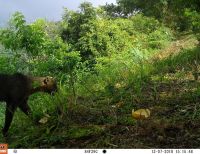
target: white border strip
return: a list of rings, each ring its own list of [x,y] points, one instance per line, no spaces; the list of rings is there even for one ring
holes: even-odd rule
[[[8,154],[47,154],[45,153],[50,154],[200,154],[200,149],[8,149]]]

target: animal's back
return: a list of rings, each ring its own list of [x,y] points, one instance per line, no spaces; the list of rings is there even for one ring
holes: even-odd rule
[[[8,91],[9,93],[9,89],[8,86],[9,88],[9,83],[10,75],[4,74],[0,74],[0,101],[4,101],[7,97]]]
[[[20,98],[25,96],[24,95],[30,88],[30,86],[28,78],[24,75],[20,73],[16,73],[12,75],[4,74],[0,74],[0,101],[10,101],[7,99],[22,99]]]

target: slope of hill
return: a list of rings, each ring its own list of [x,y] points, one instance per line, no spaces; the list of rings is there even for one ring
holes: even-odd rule
[[[71,106],[67,113],[60,116],[61,122],[58,122],[51,116],[49,122],[39,126],[30,126],[30,133],[34,128],[35,132],[31,134],[28,132],[14,132],[20,135],[12,135],[8,142],[12,141],[9,147],[21,148],[19,147],[28,148],[101,148],[189,148],[199,148],[200,133],[199,129],[200,111],[200,81],[198,80],[200,55],[199,51],[198,42],[193,35],[188,34],[180,37],[158,53],[146,64],[151,66],[152,70],[147,76],[142,85],[140,95],[133,93],[132,84],[125,87],[121,87],[115,90],[114,96],[116,104],[110,104],[110,98],[102,97],[93,99],[85,98],[78,98],[76,105]],[[148,108],[152,111],[149,119],[138,122],[131,117],[131,110],[133,109],[144,108]],[[122,99],[118,98],[119,92]],[[18,137],[23,133],[23,138]]]

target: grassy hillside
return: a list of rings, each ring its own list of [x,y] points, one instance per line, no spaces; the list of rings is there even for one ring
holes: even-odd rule
[[[90,96],[84,97],[78,96],[76,104],[68,104],[66,109],[58,102],[54,102],[64,98],[56,95],[50,103],[57,103],[57,113],[51,113],[47,123],[39,125],[35,125],[19,111],[11,129],[11,134],[8,142],[11,148],[90,148],[170,148],[198,148],[198,142],[199,134],[198,130],[199,126],[199,116],[200,112],[199,107],[199,79],[195,80],[195,74],[200,70],[195,68],[198,62],[199,52],[198,42],[192,34],[185,34],[173,41],[167,46],[145,63],[152,70],[145,74],[144,80],[142,79],[139,93],[134,92],[136,82],[125,86],[114,87],[112,94],[103,94],[99,96]],[[131,117],[131,110],[133,109],[144,108],[148,108],[152,111],[150,119],[145,120],[138,126],[136,121]],[[46,96],[46,102],[49,102],[49,96]],[[37,108],[37,104],[33,104],[33,109]],[[70,102],[70,100],[64,100]]]
[[[116,5],[94,8],[90,3],[86,2],[80,5],[80,11],[70,11],[64,8],[63,19],[58,22],[51,22],[43,19],[39,19],[32,23],[27,23],[23,14],[19,12],[13,14],[8,26],[0,29],[0,73],[11,74],[15,72],[20,72],[26,75],[39,76],[52,76],[56,78],[59,89],[54,96],[43,93],[37,93],[30,96],[28,101],[33,113],[31,119],[19,110],[16,112],[7,137],[0,136],[0,142],[5,142],[9,144],[9,148],[199,148],[199,132],[200,108],[199,103],[200,89],[199,74],[200,69],[199,24],[195,21],[199,19],[198,7],[196,3],[190,7],[198,11],[194,11],[180,7],[178,12],[170,6],[170,11],[163,6],[172,4],[163,3],[149,12],[145,9],[137,14],[123,11],[130,11],[129,5],[127,10],[120,9],[123,0]],[[142,120],[137,120],[132,117],[132,109],[149,109],[151,113],[149,118]],[[0,126],[4,124],[5,103],[0,103]],[[159,8],[163,8],[159,17],[155,14]],[[174,6],[180,6],[181,1],[175,1]],[[141,2],[138,8],[146,5]],[[39,123],[33,122],[32,118]]]

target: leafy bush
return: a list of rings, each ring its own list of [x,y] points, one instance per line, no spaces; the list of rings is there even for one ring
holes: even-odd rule
[[[189,24],[190,29],[192,29],[195,33],[197,37],[198,40],[200,40],[200,21],[199,23],[200,19],[200,13],[196,11],[194,11],[190,9],[185,9],[184,16],[186,17],[185,21],[186,19],[188,26]]]
[[[81,33],[81,36],[76,46],[77,46],[79,50],[84,57],[91,57],[89,56],[96,57],[107,56],[112,54],[113,53],[122,52],[126,50],[131,48],[131,39],[127,32],[123,30],[120,29],[119,26],[111,21],[107,20],[100,19],[98,20],[93,21],[89,24],[85,25],[83,25],[85,30]]]
[[[140,14],[135,15],[137,16],[132,16],[130,20],[132,21],[132,26],[133,26],[135,31],[139,33],[143,33],[148,34],[158,29],[161,25],[158,20],[154,19],[156,18],[146,17]]]
[[[163,48],[166,43],[170,41],[170,39],[171,41],[173,37],[171,32],[168,28],[164,27],[159,27],[159,28],[148,35],[148,39],[149,47],[159,49]]]

